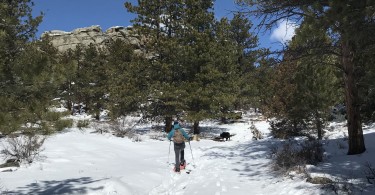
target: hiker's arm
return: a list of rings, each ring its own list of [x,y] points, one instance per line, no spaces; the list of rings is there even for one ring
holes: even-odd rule
[[[182,133],[184,137],[188,140],[190,140],[190,138],[186,132],[182,129]]]
[[[174,130],[171,130],[168,135],[167,137],[169,141],[170,139],[171,141],[172,135],[173,137]]]

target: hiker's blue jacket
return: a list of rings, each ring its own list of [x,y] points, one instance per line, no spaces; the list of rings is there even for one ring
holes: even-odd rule
[[[174,134],[177,129],[181,129],[180,130],[182,134],[185,138],[185,139],[189,140],[190,138],[185,131],[181,128],[179,124],[175,124],[177,125],[174,125],[172,129],[169,133],[167,137],[170,141],[174,135]]]

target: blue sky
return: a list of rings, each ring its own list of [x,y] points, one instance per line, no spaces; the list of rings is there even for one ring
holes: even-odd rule
[[[42,10],[45,14],[43,21],[39,27],[38,36],[45,31],[52,30],[56,30],[71,31],[77,28],[86,27],[94,25],[100,25],[103,31],[113,26],[127,26],[131,25],[130,20],[136,17],[136,16],[127,12],[123,5],[126,0],[34,0],[35,6],[32,8],[35,15],[39,14]],[[259,33],[260,47],[269,47],[276,48],[280,47],[280,42],[284,38],[289,36],[289,33],[282,27],[269,32],[265,34]],[[218,18],[231,16],[230,10],[236,10],[236,6],[233,0],[216,0],[214,9],[216,17]],[[134,3],[138,0],[127,0]]]

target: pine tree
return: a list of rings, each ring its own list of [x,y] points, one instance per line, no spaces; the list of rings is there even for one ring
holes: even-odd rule
[[[108,92],[108,88],[106,86],[106,81],[108,80],[107,67],[105,66],[106,60],[106,56],[105,51],[91,44],[83,49],[83,59],[81,63],[82,65],[80,77],[77,82],[82,83],[83,87],[80,92],[83,98],[83,102],[86,108],[86,111],[90,112],[94,115],[97,120],[99,120],[100,111],[103,109],[105,96]]]
[[[42,39],[41,41],[29,43],[24,49],[20,56],[16,60],[14,72],[22,82],[22,86],[18,85],[14,93],[17,97],[16,101],[19,107],[23,111],[18,115],[22,117],[24,130],[29,132],[27,133],[35,133],[35,131],[39,131],[39,133],[49,133],[54,129],[50,128],[55,124],[49,122],[50,117],[49,116],[50,112],[49,108],[54,105],[52,100],[57,97],[56,94],[58,83],[55,79],[56,72],[53,70],[56,63],[57,55],[57,50],[48,42]]]
[[[256,85],[256,62],[258,57],[260,53],[260,49],[256,47],[258,47],[258,37],[251,33],[251,29],[253,25],[249,19],[244,15],[240,13],[235,13],[233,18],[230,22],[230,36],[233,42],[234,41],[236,46],[237,64],[240,75],[238,77],[240,89],[239,90],[240,95],[236,102],[236,106],[239,108],[250,107],[259,107],[259,100],[258,95],[259,91]]]
[[[233,118],[236,103],[239,99],[240,85],[241,77],[240,70],[236,61],[242,53],[241,48],[239,48],[239,44],[234,39],[231,22],[227,18],[223,18],[215,24],[215,42],[213,42],[211,48],[210,55],[212,59],[212,68],[210,76],[214,83],[220,83],[220,85],[212,85],[211,87],[214,94],[211,104],[211,110],[218,115],[220,115],[216,117],[221,117],[222,122],[226,122],[226,118]]]
[[[138,14],[138,17],[133,20],[134,26],[137,33],[142,35],[146,41],[144,51],[149,57],[148,68],[146,69],[148,77],[152,82],[149,85],[149,102],[146,115],[152,117],[164,116],[166,120],[165,130],[169,132],[171,125],[172,117],[182,110],[180,102],[177,97],[182,94],[178,91],[182,79],[181,74],[181,64],[177,61],[179,60],[180,44],[179,37],[184,36],[185,29],[181,14],[183,13],[182,8],[184,5],[183,1],[177,0],[158,1],[154,0],[147,1],[139,0],[137,6],[126,1],[125,6],[129,12]]]
[[[75,60],[74,52],[71,48],[69,50],[59,55],[58,62],[58,63],[55,67],[56,71],[60,73],[58,76],[59,84],[57,92],[59,93],[59,96],[65,103],[66,108],[73,114],[73,105],[76,101],[75,94],[75,86],[77,70],[78,63],[76,59]]]
[[[182,97],[182,101],[186,107],[185,110],[187,114],[188,120],[194,122],[193,131],[194,134],[199,134],[199,123],[201,120],[215,116],[215,109],[214,105],[219,103],[213,98],[219,94],[215,89],[218,84],[217,80],[222,74],[214,62],[214,58],[218,56],[215,50],[216,45],[215,41],[215,28],[214,30],[215,20],[213,10],[213,1],[206,0],[192,1],[187,0],[186,3],[186,9],[183,16],[185,23],[186,33],[182,40],[184,45],[187,45],[183,49],[184,52],[182,57],[181,57],[184,70],[186,71],[186,81],[182,87],[186,91],[186,95]]]
[[[143,35],[147,41],[145,52],[151,54],[147,71],[149,72],[150,84],[148,113],[152,116],[166,116],[166,130],[169,131],[172,116],[184,115],[187,120],[194,123],[194,133],[199,134],[199,121],[209,118],[224,117],[229,115],[238,99],[238,94],[240,82],[244,83],[239,73],[249,69],[248,65],[254,60],[250,51],[255,46],[256,38],[248,33],[251,25],[247,19],[238,15],[232,23],[225,19],[219,22],[215,20],[213,9],[213,0],[170,0],[168,1],[138,1],[138,7],[126,2],[126,6],[130,12],[137,13],[138,17],[133,21],[138,33]]]
[[[306,121],[312,121],[316,127],[319,139],[322,139],[322,130],[325,122],[329,118],[330,110],[334,105],[340,103],[340,96],[343,92],[340,84],[341,80],[337,76],[340,70],[336,67],[337,59],[333,54],[320,52],[322,51],[311,46],[316,45],[322,46],[324,45],[328,46],[332,43],[325,31],[317,30],[320,29],[311,24],[307,25],[303,24],[296,30],[296,35],[290,44],[290,49],[296,57],[299,69],[296,78],[299,86],[297,90],[299,98],[298,104],[302,107],[306,107]],[[310,50],[302,49],[305,51],[302,55],[300,51],[302,48],[310,48]],[[315,28],[315,33],[311,35],[312,28]],[[310,54],[315,54],[317,53],[321,53],[319,57]]]
[[[345,103],[347,111],[348,124],[349,144],[348,155],[362,153],[366,150],[364,142],[360,109],[359,89],[357,84],[361,76],[357,74],[357,70],[361,67],[362,60],[361,59],[368,50],[363,48],[369,48],[374,43],[364,44],[368,39],[363,29],[370,29],[373,25],[374,1],[354,1],[350,0],[342,1],[270,1],[266,0],[256,1],[243,0],[238,2],[251,6],[255,6],[252,12],[261,18],[261,24],[269,28],[276,24],[278,21],[288,19],[303,21],[310,23],[317,23],[319,27],[325,30],[329,34],[332,41],[331,47],[322,49],[337,56],[341,70],[342,68],[345,93]]]
[[[134,48],[130,45],[120,40],[117,40],[109,44],[108,48],[107,61],[105,65],[108,82],[105,83],[106,91],[109,95],[106,105],[109,107],[112,119],[143,109],[142,105],[147,104],[149,78],[147,68],[148,64],[147,60],[134,54]]]
[[[244,98],[248,98],[244,94],[253,87],[249,81],[254,70],[255,55],[258,51],[255,49],[257,42],[257,38],[250,33],[251,23],[242,15],[236,13],[231,21],[224,17],[219,21],[211,20],[207,19],[206,24],[206,30],[196,34],[194,37],[203,37],[199,41],[194,41],[192,49],[197,49],[195,54],[189,54],[188,56],[196,56],[189,59],[194,66],[201,66],[194,68],[190,68],[194,71],[192,75],[198,75],[190,82],[201,82],[197,85],[201,87],[200,91],[194,91],[196,88],[186,88],[192,90],[189,94],[201,94],[198,96],[192,97],[195,102],[190,104],[193,109],[190,115],[200,117],[200,120],[208,118],[215,118],[220,117],[224,120],[229,117],[233,118],[234,110],[241,107],[245,104],[250,104],[249,101],[244,101]],[[202,100],[200,104],[201,110],[195,110],[194,104],[199,103],[200,99]],[[205,14],[213,14],[208,9]],[[198,59],[200,61],[194,62]],[[200,46],[195,48],[194,46]]]
[[[335,65],[337,58],[332,54],[322,52],[317,46],[323,47],[324,44],[328,48],[331,42],[325,31],[319,30],[315,30],[314,34],[310,33],[311,28],[316,28],[311,24],[303,24],[296,30],[296,34],[289,44],[288,50],[284,53],[284,58],[281,63],[275,66],[274,73],[270,75],[270,85],[272,89],[268,101],[264,106],[267,117],[276,117],[283,123],[291,127],[284,129],[292,131],[287,134],[297,134],[302,128],[306,128],[310,124],[314,124],[318,138],[322,140],[324,123],[328,120],[331,107],[340,102],[339,94],[342,92],[339,83],[340,80],[336,77],[338,70]],[[320,53],[318,58],[316,53]]]
[[[44,108],[47,106],[45,102],[39,104],[39,100],[45,100],[46,96],[39,90],[44,88],[47,80],[45,73],[46,67],[49,59],[44,57],[33,44],[29,44],[29,41],[34,38],[37,27],[42,20],[42,16],[33,17],[31,12],[33,4],[30,0],[14,0],[10,1],[2,1],[0,4],[0,60],[0,133],[8,133],[19,130],[21,123],[35,122],[35,115],[41,116],[40,111],[45,111],[40,106]],[[29,61],[25,60],[30,57]]]

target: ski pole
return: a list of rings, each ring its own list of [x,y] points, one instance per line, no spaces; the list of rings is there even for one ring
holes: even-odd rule
[[[196,167],[195,162],[192,151],[190,141],[190,139],[188,143],[189,143],[189,144],[192,157],[193,163],[194,163],[193,167],[195,168]]]
[[[168,162],[167,162],[169,166],[170,160],[170,151],[171,143],[171,139],[170,142],[169,147],[168,158]]]

